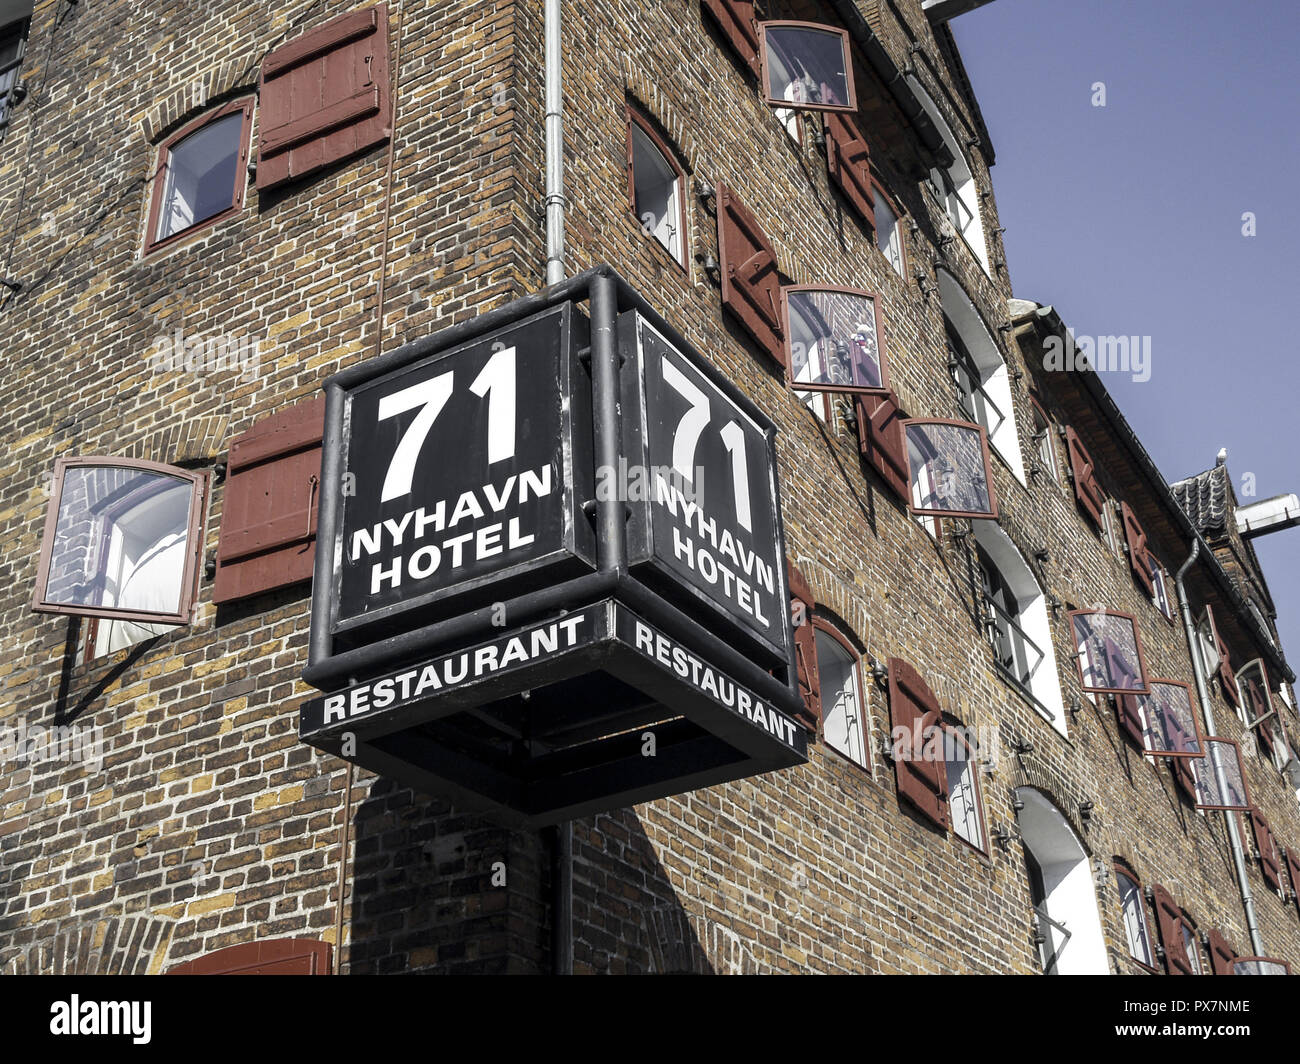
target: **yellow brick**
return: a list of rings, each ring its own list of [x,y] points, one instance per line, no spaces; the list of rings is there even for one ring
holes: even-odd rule
[[[228,893],[196,901],[189,904],[187,912],[189,917],[233,907],[236,897],[235,893]]]

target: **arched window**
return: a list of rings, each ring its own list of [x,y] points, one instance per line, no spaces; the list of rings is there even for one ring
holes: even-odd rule
[[[933,193],[943,206],[953,227],[966,243],[987,274],[990,268],[980,209],[980,200],[977,184],[964,151],[934,101],[914,76],[909,75],[907,80],[928,116],[939,132],[952,158],[952,163],[945,169],[937,167],[931,170],[929,182]]]
[[[1025,473],[1015,420],[1009,372],[1000,350],[970,298],[954,277],[945,270],[939,269],[937,276],[946,329],[950,369],[957,387],[960,405],[971,421],[984,427],[988,435],[990,446],[1021,483],[1025,483]]]
[[[984,606],[985,635],[994,652],[995,663],[1004,679],[1025,697],[1064,735],[1067,731],[1046,600],[1031,570],[1007,535],[994,522],[976,522],[975,539],[976,588]]]
[[[1016,790],[1018,824],[1022,837],[1041,964],[1044,974],[1108,974],[1108,961],[1097,903],[1091,864],[1082,843],[1064,816],[1040,791],[1028,786]]]
[[[1114,869],[1130,958],[1145,968],[1155,971],[1155,959],[1140,881],[1132,871],[1117,861]]]
[[[171,243],[204,225],[210,225],[242,209],[247,178],[248,147],[254,102],[251,97],[225,105],[191,123],[168,139],[159,150],[146,243],[146,253]]]
[[[629,105],[627,109],[627,154],[629,206],[646,234],[654,237],[680,265],[685,265],[685,243],[686,215],[683,172],[672,153],[647,118]]]
[[[813,619],[821,695],[823,739],[827,744],[858,765],[870,771],[868,744],[869,732],[859,656],[849,642],[822,617]]]

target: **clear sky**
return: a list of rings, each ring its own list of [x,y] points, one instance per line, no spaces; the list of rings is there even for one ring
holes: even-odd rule
[[[1300,4],[1295,0],[997,0],[953,20],[952,27],[997,153],[992,175],[1014,292],[1020,298],[1053,304],[1076,335],[1151,337],[1151,376],[1143,383],[1116,372],[1102,379],[1167,479],[1175,480],[1211,467],[1222,446],[1240,498],[1245,474],[1255,474],[1255,500],[1300,489],[1300,344],[1295,335],[1300,295]],[[1283,647],[1293,668],[1300,672],[1300,528],[1255,541],[1274,598]],[[1243,236],[1245,212],[1254,213],[1256,236]],[[1097,82],[1105,86],[1105,107],[1093,106]],[[1162,559],[1175,569],[1183,559]]]

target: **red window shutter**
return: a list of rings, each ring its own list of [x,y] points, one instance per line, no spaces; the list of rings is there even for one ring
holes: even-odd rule
[[[1216,975],[1235,975],[1234,963],[1237,958],[1237,953],[1227,942],[1218,929],[1210,930],[1208,938],[1212,972]]]
[[[1076,496],[1080,504],[1099,527],[1104,527],[1102,509],[1105,503],[1105,495],[1097,482],[1095,466],[1086,449],[1072,428],[1066,427],[1065,431],[1071,474]]]
[[[899,798],[908,802],[933,823],[946,831],[949,825],[947,767],[942,755],[942,719],[937,700],[917,671],[906,661],[892,657],[888,662],[891,725],[894,730],[903,729],[906,736],[895,748],[895,765]]]
[[[814,627],[812,623],[815,601],[811,586],[801,571],[793,563],[787,563],[791,598],[791,611],[794,624],[795,652],[798,682],[805,710],[800,720],[808,730],[815,732],[819,726],[822,713],[819,674]]]
[[[1226,644],[1218,633],[1216,625],[1214,631],[1219,661],[1217,673],[1222,687],[1227,698],[1232,705],[1240,707],[1241,701],[1234,671],[1232,665],[1230,653]]]
[[[1258,807],[1251,806],[1249,813],[1257,850],[1260,856],[1261,870],[1266,882],[1276,891],[1281,890],[1281,869],[1276,846],[1269,824]]]
[[[1184,793],[1194,804],[1197,800],[1197,793],[1195,783],[1194,769],[1191,763],[1194,759],[1190,758],[1176,758],[1172,759],[1175,782]]]
[[[262,420],[230,444],[213,600],[219,604],[310,579],[313,572],[325,402],[322,398],[298,404]]]
[[[830,112],[827,116],[827,139],[828,168],[830,177],[871,229],[875,229],[873,181],[870,170],[868,145],[855,120],[846,115]]]
[[[860,451],[890,489],[904,501],[910,499],[910,471],[904,425],[905,416],[899,407],[897,395],[891,391],[885,396],[857,396],[857,411]]]
[[[387,6],[381,4],[334,18],[318,28],[270,52],[263,60],[260,89],[260,124],[256,187],[262,191],[304,177],[381,143],[391,135],[392,116]]]
[[[1121,502],[1121,516],[1126,538],[1131,569],[1138,582],[1146,591],[1148,595],[1154,594],[1154,583],[1150,568],[1146,534],[1136,516],[1126,502]]]
[[[782,321],[780,282],[775,252],[751,213],[727,186],[720,184],[717,192],[718,214],[718,242],[721,261],[722,304],[733,313],[766,354],[780,366],[785,367],[784,327]]]
[[[709,13],[731,47],[757,77],[760,73],[761,63],[757,24],[752,0],[703,0],[703,9]]]
[[[331,975],[331,946],[327,943],[312,939],[278,939],[234,945],[172,967],[166,973],[173,975]]]
[[[1116,696],[1117,713],[1119,725],[1122,733],[1126,735],[1141,749],[1145,749],[1144,728],[1138,696],[1124,694]]]
[[[1166,966],[1168,974],[1190,975],[1195,974],[1186,953],[1181,930],[1183,921],[1182,911],[1169,894],[1161,885],[1157,884],[1152,886],[1152,898],[1156,912],[1158,929],[1165,956]]]

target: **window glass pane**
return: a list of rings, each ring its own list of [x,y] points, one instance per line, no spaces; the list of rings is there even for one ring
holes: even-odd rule
[[[826,387],[883,388],[883,373],[877,328],[875,299],[869,296],[826,290],[800,290],[786,292],[790,324],[791,373],[793,383]]]
[[[1130,954],[1135,959],[1149,966],[1154,966],[1142,905],[1141,891],[1133,880],[1121,872],[1117,874],[1117,878]]]
[[[1129,616],[1100,612],[1082,611],[1071,614],[1082,684],[1085,688],[1103,692],[1121,692],[1144,689],[1145,685],[1134,621]]]
[[[769,25],[764,30],[765,58],[764,67],[768,99],[787,102],[803,107],[847,108],[851,104],[843,36],[838,33],[808,27]]]
[[[72,467],[65,470],[44,601],[49,604],[130,610],[144,613],[177,614],[181,609],[192,486],[190,481],[136,469],[101,466]]]
[[[1288,975],[1287,966],[1283,962],[1264,959],[1256,959],[1254,960],[1239,960],[1234,963],[1234,975]]]
[[[1248,811],[1250,804],[1238,748],[1234,743],[1215,739],[1207,739],[1204,744],[1206,749],[1206,757],[1190,760],[1197,798],[1197,805],[1209,809],[1224,809]],[[1219,774],[1219,767],[1222,771],[1222,780]]]
[[[969,757],[969,749],[952,732],[945,732],[944,738],[950,813],[954,830],[965,840],[980,849],[984,848],[975,772]]]
[[[818,629],[815,636],[822,699],[824,739],[830,745],[863,767],[867,766],[865,734],[856,662],[836,639]]]
[[[898,219],[886,200],[877,192],[874,197],[874,211],[877,230],[877,242],[879,248],[899,276],[903,276],[902,238]]]
[[[1148,751],[1166,754],[1170,753],[1197,754],[1202,753],[1193,709],[1188,689],[1180,684],[1152,681],[1149,696],[1138,696],[1142,708],[1145,725],[1145,744]]]
[[[208,124],[172,147],[167,154],[165,184],[155,240],[161,240],[193,226],[229,208],[234,201],[239,177],[238,166],[244,117],[243,112],[236,112]]]
[[[1202,974],[1199,951],[1196,944],[1194,932],[1190,929],[1186,923],[1181,923],[1180,928],[1187,957],[1194,973],[1198,975]]]
[[[634,187],[636,214],[649,234],[654,236],[676,259],[681,260],[681,244],[680,220],[681,214],[680,185],[677,173],[671,164],[641,128],[632,124]]]
[[[914,510],[956,514],[991,515],[995,514],[985,461],[986,455],[982,433],[973,426],[927,422],[910,422],[905,425],[911,475]]]

